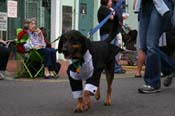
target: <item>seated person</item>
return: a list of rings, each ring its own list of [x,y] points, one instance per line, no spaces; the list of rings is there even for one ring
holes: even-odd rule
[[[50,42],[48,40],[48,36],[46,28],[42,27],[40,27],[41,32],[42,31],[46,44],[47,49],[48,48],[51,48],[52,47]],[[58,61],[56,64],[56,67],[57,65],[55,72],[58,73],[59,73],[60,67],[61,69],[61,65]]]
[[[29,51],[29,50],[34,48],[38,50],[39,53],[43,56],[44,62],[44,67],[45,65],[44,72],[45,78],[49,78],[55,76],[54,73],[55,70],[57,70],[56,59],[56,50],[53,48],[47,48],[46,45],[42,31],[38,28],[36,28],[36,20],[34,18],[30,18],[25,21],[25,28],[28,34],[29,38],[24,45],[25,51]]]
[[[2,46],[0,45],[0,80],[3,80],[5,77],[4,73],[5,73],[6,68],[8,60],[10,53],[10,49],[9,49],[3,46],[7,44],[7,41],[1,40],[0,39],[0,44],[3,44]]]

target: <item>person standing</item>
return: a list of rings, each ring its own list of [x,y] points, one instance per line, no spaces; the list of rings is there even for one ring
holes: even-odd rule
[[[118,15],[116,15],[116,12],[114,12],[109,19],[100,29],[100,37],[102,41],[106,40],[109,36],[111,32],[114,32],[113,29],[115,27],[115,35],[116,35],[114,39],[113,37],[113,41],[111,43],[117,46],[118,44],[117,35],[119,27],[118,28],[119,24],[118,21],[119,23]],[[101,0],[101,5],[98,11],[97,17],[98,15],[98,21],[100,22],[110,14],[110,12],[114,10],[113,8],[113,4],[114,5],[112,0]],[[118,59],[116,55],[115,73],[125,73],[126,71],[122,69],[120,65],[118,63]],[[117,25],[115,26],[114,26],[112,25]]]
[[[0,40],[0,43],[4,45],[2,46],[0,44],[0,80],[2,80],[6,77],[5,76],[4,74],[7,66],[8,60],[10,53],[10,49],[9,49],[5,47],[4,46],[5,44],[6,46],[7,42],[8,41]]]
[[[139,17],[140,21],[139,24],[139,29],[140,45],[141,49],[146,53],[146,66],[145,70],[144,79],[145,84],[142,87],[138,88],[138,92],[143,93],[152,93],[159,92],[160,90],[161,84],[160,80],[161,64],[161,57],[159,53],[157,52],[159,49],[159,39],[162,34],[165,30],[167,25],[166,15],[169,12],[173,9],[173,4],[171,0],[141,0],[139,11]]]
[[[137,55],[137,68],[135,74],[135,78],[141,78],[142,77],[141,70],[142,72],[142,68],[145,62],[145,56],[146,58],[145,52],[141,49],[140,44],[140,39],[142,38],[139,37],[139,33],[138,31],[136,41]],[[134,13],[138,14],[138,23],[139,21],[139,12],[141,1],[142,0],[134,0],[133,7]]]
[[[117,22],[118,26],[116,26],[117,29],[116,38],[113,42],[113,44],[119,46],[117,47],[123,48],[122,37],[121,33],[122,31],[123,19],[127,19],[129,17],[123,16],[123,8],[122,10],[123,7],[122,6],[124,5],[120,6],[117,10],[116,8],[115,12],[118,18],[114,18],[117,19],[115,21]],[[119,63],[118,64],[119,60],[120,55],[119,57],[120,54],[119,53],[116,57],[116,61],[115,68],[114,72],[119,74],[120,73],[125,73],[126,71],[126,69],[125,71]],[[119,0],[113,0],[113,4],[112,6],[114,9]]]

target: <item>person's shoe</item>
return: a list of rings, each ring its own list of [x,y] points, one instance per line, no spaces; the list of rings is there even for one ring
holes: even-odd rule
[[[165,87],[169,87],[172,83],[175,77],[175,73],[174,72],[172,73],[165,78],[167,79],[165,79],[163,84],[164,84]]]
[[[3,80],[13,80],[14,78],[15,73],[6,71],[0,71],[0,72],[1,81],[3,77]]]
[[[156,87],[153,87],[149,85],[143,85],[143,87],[139,88],[138,89],[139,94],[140,93],[144,93],[147,94],[160,92],[160,85]]]
[[[49,75],[50,76],[44,76],[44,79],[49,79],[53,78]]]
[[[4,80],[4,76],[3,73],[0,72],[0,80]]]
[[[55,79],[59,78],[58,74],[54,71],[50,71],[50,74],[53,79]]]
[[[142,78],[142,75],[136,75],[133,77],[138,78]]]
[[[51,79],[52,78],[50,74],[51,73],[45,73],[44,75],[44,79]]]
[[[125,70],[121,68],[122,69],[116,69],[115,68],[114,73],[118,74],[122,74],[126,73],[126,70]]]

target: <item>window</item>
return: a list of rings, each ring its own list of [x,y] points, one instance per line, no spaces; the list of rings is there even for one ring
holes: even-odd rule
[[[62,33],[69,31],[72,29],[72,6],[63,6],[62,8],[63,14],[62,18],[63,16],[62,23]]]

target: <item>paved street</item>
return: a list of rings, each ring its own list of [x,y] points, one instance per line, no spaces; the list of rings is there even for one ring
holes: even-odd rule
[[[0,116],[174,116],[175,114],[175,84],[169,88],[162,87],[162,91],[161,93],[145,95],[137,93],[137,88],[143,83],[143,79],[127,78],[115,78],[113,85],[113,96],[112,94],[113,101],[113,105],[106,108],[103,104],[106,84],[104,79],[101,80],[102,97],[98,102],[92,97],[92,107],[88,112],[76,114],[77,113],[73,113],[73,109],[76,102],[72,99],[71,92],[69,86],[68,80],[66,78],[64,79],[46,81],[36,80],[18,80],[4,81],[0,81]]]

